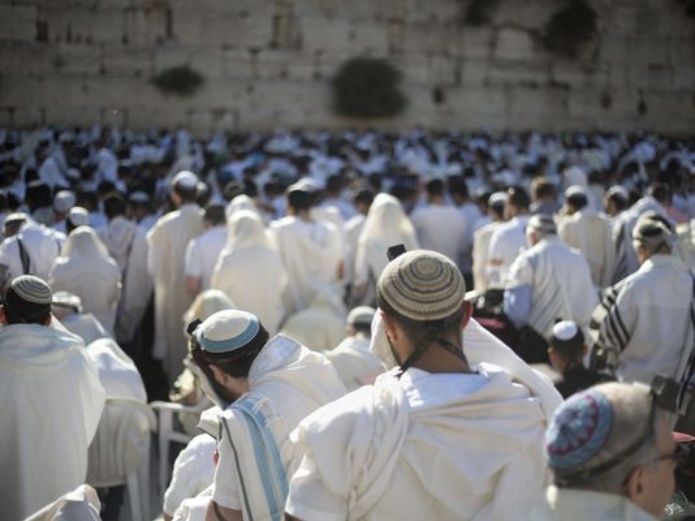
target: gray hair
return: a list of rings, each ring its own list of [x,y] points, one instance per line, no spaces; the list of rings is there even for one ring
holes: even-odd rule
[[[612,382],[596,386],[608,399],[613,407],[614,415],[613,425],[610,435],[602,449],[592,458],[580,467],[572,469],[571,475],[563,476],[555,472],[555,483],[562,488],[574,488],[622,495],[623,486],[631,471],[636,467],[644,464],[657,457],[656,436],[657,426],[666,412],[654,407],[649,387],[643,384]],[[620,454],[636,444],[639,444],[637,449],[621,458]],[[594,469],[607,464],[611,466],[603,472],[591,473]],[[615,465],[609,464],[613,459],[618,459]]]

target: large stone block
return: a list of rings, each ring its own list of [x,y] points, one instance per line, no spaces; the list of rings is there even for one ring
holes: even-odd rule
[[[101,63],[100,72],[107,75],[129,75],[147,78],[151,76],[154,67],[151,49],[147,47],[113,46],[104,45],[101,51]]]
[[[461,43],[460,47],[464,56],[468,58],[486,59],[491,55],[495,40],[495,34],[491,28],[487,27],[469,27],[467,26],[462,29],[461,36]]]
[[[55,71],[59,74],[99,74],[101,66],[101,50],[99,46],[94,44],[78,43],[79,44],[62,43],[54,45],[57,51],[54,61]]]
[[[37,6],[29,4],[23,4],[12,2],[3,2],[0,6],[0,41],[6,40],[23,41],[35,41],[38,16]]]
[[[504,28],[497,31],[494,43],[494,55],[496,59],[511,60],[530,60],[534,58],[533,41],[531,35],[527,31],[514,28]]]
[[[238,79],[244,79],[248,80],[254,78],[256,74],[257,52],[251,52],[246,49],[235,49],[227,49],[223,51],[222,60],[222,75],[226,77]]]
[[[487,85],[524,85],[528,87],[539,87],[548,83],[551,78],[551,64],[543,61],[497,60],[487,60],[484,80]]]
[[[237,47],[249,47],[262,48],[270,44],[272,37],[272,18],[265,12],[255,11],[244,16],[238,12],[201,11],[195,2],[190,2],[172,11],[172,27],[173,37],[180,43],[186,45],[198,45],[202,42],[208,45],[223,45]]]
[[[138,7],[133,7],[125,8],[123,12],[124,22],[124,33],[123,37],[125,44],[138,46],[149,45],[165,40],[168,36],[169,27],[168,27],[171,11],[166,9],[162,4],[157,6],[144,8]]]
[[[38,74],[49,73],[54,70],[55,52],[54,47],[40,43],[28,42],[6,42],[0,43],[0,70],[4,74],[12,74],[16,73],[29,74]]]
[[[52,42],[77,43],[90,44],[96,42],[123,43],[124,37],[124,15],[121,9],[114,8],[110,9],[104,8],[97,9],[93,6],[82,4],[71,5],[62,3],[42,7],[40,15],[41,22],[45,23],[48,39]]]
[[[393,57],[392,61],[401,71],[403,75],[402,83],[405,85],[412,84],[429,84],[430,80],[430,68],[429,59],[424,55],[417,53],[403,54]]]
[[[319,18],[307,16],[302,18],[303,48],[308,51],[322,50],[326,51],[343,50],[351,48],[354,36],[352,27],[349,21],[341,18]]]

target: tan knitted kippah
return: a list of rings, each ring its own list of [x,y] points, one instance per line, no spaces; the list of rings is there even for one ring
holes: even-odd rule
[[[456,265],[445,256],[430,250],[414,250],[401,255],[388,264],[379,279],[377,287],[380,297],[399,314],[416,321],[439,320],[453,315],[462,305],[466,291],[464,279]]]
[[[37,304],[50,305],[52,301],[52,291],[50,286],[43,280],[33,275],[21,275],[12,280],[10,287],[16,294],[21,299],[27,302]]]

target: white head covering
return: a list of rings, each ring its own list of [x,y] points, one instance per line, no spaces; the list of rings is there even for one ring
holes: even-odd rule
[[[183,314],[184,328],[191,322],[196,319],[204,320],[215,313],[219,311],[236,308],[235,306],[226,294],[219,290],[215,289],[209,289],[198,294],[188,310]]]
[[[183,170],[176,174],[172,180],[172,186],[179,186],[186,190],[192,190],[196,189],[199,181],[198,177],[193,173],[187,170]]]
[[[410,220],[404,211],[399,200],[391,195],[381,193],[376,196],[371,206],[366,218],[364,228],[360,235],[360,241],[371,240],[378,240],[385,244],[394,245],[406,242],[406,238],[411,237],[415,237],[415,230]],[[386,250],[384,250],[384,257],[386,254]],[[406,245],[406,249],[410,245]]]
[[[62,254],[63,257],[97,257],[110,259],[107,248],[99,238],[94,230],[88,226],[79,226],[70,233],[63,247]]]
[[[62,213],[68,212],[76,203],[76,198],[74,193],[70,191],[66,190],[61,190],[55,195],[53,203],[54,211]]]
[[[75,226],[88,226],[90,222],[90,217],[89,212],[85,209],[81,207],[72,207],[69,212],[68,217],[69,221]]]
[[[243,210],[249,210],[258,213],[258,209],[253,199],[245,194],[240,194],[233,198],[229,203],[225,209],[225,214],[228,221],[233,217],[236,212]]]
[[[225,248],[226,251],[237,250],[259,245],[264,246],[270,246],[270,242],[263,221],[257,212],[249,210],[240,210],[235,212],[228,222],[228,239]]]

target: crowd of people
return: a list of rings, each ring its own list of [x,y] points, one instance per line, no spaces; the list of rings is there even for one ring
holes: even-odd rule
[[[93,476],[93,440],[115,402],[173,400],[201,410],[201,426],[183,424],[192,439],[175,460],[162,507],[165,520],[340,519],[461,519],[480,520],[533,519],[684,519],[694,515],[695,437],[695,302],[695,142],[649,134],[469,134],[416,129],[392,134],[376,131],[283,131],[215,134],[199,140],[185,130],[144,132],[96,127],[90,128],[0,129],[0,323],[0,387],[4,392],[0,456],[6,479],[0,495],[8,521],[23,519],[84,484]],[[97,518],[116,519],[122,494],[115,488],[98,490],[103,504],[84,486],[69,496]]]

